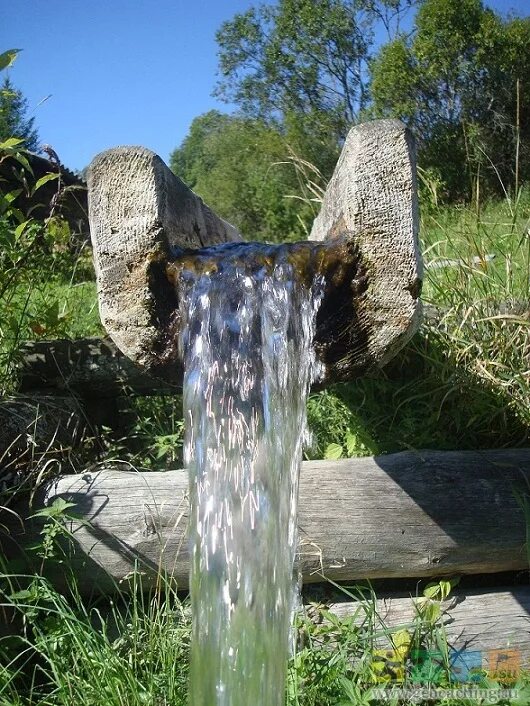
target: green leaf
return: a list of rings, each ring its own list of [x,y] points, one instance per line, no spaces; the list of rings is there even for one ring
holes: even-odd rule
[[[328,460],[337,460],[343,457],[343,450],[342,446],[336,443],[331,443],[326,447],[324,454],[324,458]]]
[[[432,583],[427,585],[423,592],[424,596],[431,599],[437,599],[441,593],[440,584],[436,583]]]
[[[60,178],[58,173],[48,173],[38,179],[33,190],[33,194],[34,193],[42,186],[48,182],[52,180]]]
[[[347,454],[350,457],[354,455],[357,449],[358,445],[358,440],[356,436],[352,431],[348,431],[345,438]]]
[[[75,507],[75,503],[68,502],[62,498],[56,498],[51,506],[42,509],[36,512],[32,517],[57,517],[65,513],[66,510],[70,508]]]
[[[32,592],[28,590],[21,590],[19,591],[14,593],[10,595],[10,599],[13,600],[25,600],[33,598],[34,596],[33,592]]]
[[[24,221],[18,225],[14,232],[17,239],[19,239],[22,235],[25,230],[32,222],[31,220],[28,220]]]
[[[11,66],[14,62],[17,56],[21,50],[19,49],[10,49],[0,54],[0,71],[5,69]]]
[[[0,143],[0,150],[9,150],[20,145],[24,142],[24,138],[11,137],[6,140]]]

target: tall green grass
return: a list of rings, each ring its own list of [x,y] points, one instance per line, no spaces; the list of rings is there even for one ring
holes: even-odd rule
[[[182,601],[169,579],[160,581],[157,591],[144,595],[140,590],[141,577],[135,575],[131,592],[118,592],[111,600],[89,600],[80,596],[75,586],[67,597],[57,592],[43,578],[1,575],[0,607],[11,614],[18,627],[18,635],[0,638],[0,706],[178,706],[186,703],[190,630],[190,613],[187,601]],[[387,686],[410,687],[416,685],[450,688],[456,686],[451,671],[452,656],[441,613],[452,587],[448,581],[428,585],[414,602],[413,618],[399,624],[388,624],[379,611],[374,591],[366,586],[338,587],[334,597],[351,601],[346,615],[338,617],[336,608],[323,602],[309,604],[295,617],[296,649],[290,660],[286,687],[288,706],[357,706],[382,703],[374,697],[374,688]],[[530,675],[522,672],[510,686],[518,690],[521,705],[530,697]],[[506,687],[479,670],[474,676],[474,685],[480,688]],[[436,654],[436,663],[427,667],[416,657],[421,650]],[[447,704],[477,706],[484,702],[480,699],[443,701]],[[25,584],[25,588],[17,589],[16,584]]]

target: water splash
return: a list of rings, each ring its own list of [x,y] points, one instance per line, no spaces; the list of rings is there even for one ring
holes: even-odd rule
[[[282,706],[284,699],[297,529],[296,511],[299,469],[306,435],[306,397],[318,369],[312,347],[316,314],[322,294],[322,277],[303,277],[289,247],[240,244],[208,249],[189,259],[181,259],[178,282],[181,324],[180,348],[185,364],[184,405],[187,433],[184,452],[190,475],[192,568],[191,585],[193,620],[190,688],[190,706]]]

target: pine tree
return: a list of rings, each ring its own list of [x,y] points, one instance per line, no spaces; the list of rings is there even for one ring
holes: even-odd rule
[[[31,151],[39,151],[39,139],[37,131],[34,125],[34,117],[27,117],[28,109],[27,99],[23,96],[22,92],[14,87],[9,78],[6,77],[0,90],[0,142],[12,137],[16,137],[24,140],[24,146]]]

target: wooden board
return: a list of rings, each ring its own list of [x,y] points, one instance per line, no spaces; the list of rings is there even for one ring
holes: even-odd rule
[[[448,599],[441,603],[441,616],[436,625],[444,628],[448,644],[456,650],[475,651],[482,651],[487,661],[493,659],[491,652],[512,650],[519,654],[521,661],[520,667],[530,668],[530,587],[526,586],[497,588],[484,590],[455,590]],[[407,628],[411,631],[418,614],[418,598],[414,596],[401,596],[391,595],[375,601],[375,606],[370,605],[370,610],[375,607],[377,616],[375,628],[380,629],[384,626],[391,629]],[[356,624],[362,624],[366,617],[362,603],[352,601],[329,604],[329,610],[341,619],[354,615]],[[383,638],[379,644],[386,647],[389,643],[388,638]]]
[[[523,569],[529,565],[526,551],[527,527],[516,494],[530,496],[530,449],[452,452],[428,451],[408,452],[372,458],[306,462],[302,466],[299,507],[300,563],[305,582],[321,581],[323,576],[336,580],[370,578],[438,576],[465,573],[490,573]],[[187,525],[187,474],[183,471],[140,473],[125,469],[100,469],[58,479],[42,493],[35,508],[18,508],[23,517],[60,497],[72,502],[83,521],[70,523],[74,566],[87,590],[95,583],[108,590],[138,566],[146,575],[146,586],[160,567],[174,574],[183,588],[187,585],[189,562],[186,533]],[[7,516],[14,533],[4,551],[19,553],[15,543],[33,543],[38,528],[29,524],[23,537]]]

